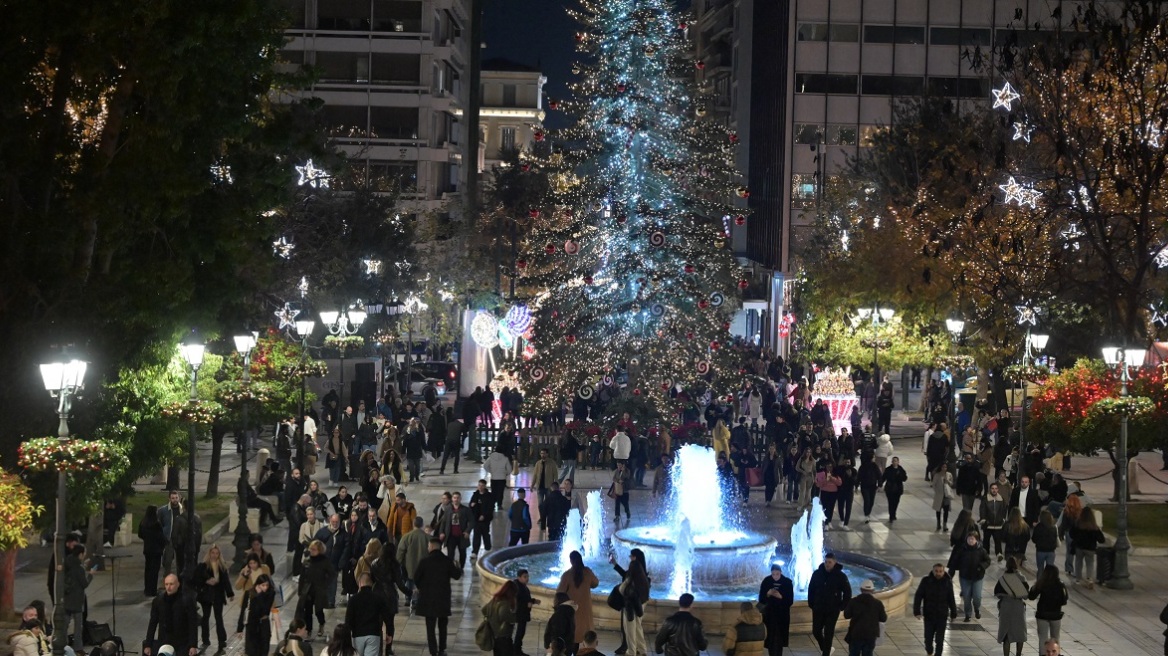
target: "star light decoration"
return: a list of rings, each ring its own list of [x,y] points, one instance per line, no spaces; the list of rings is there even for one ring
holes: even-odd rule
[[[290,259],[292,252],[295,248],[295,243],[288,241],[286,237],[282,236],[280,238],[273,242],[273,250],[274,254],[284,259]]]
[[[300,294],[301,298],[305,298],[309,290],[309,284],[306,276],[302,276],[297,288]]]
[[[296,318],[300,314],[300,310],[293,308],[290,303],[285,303],[283,307],[274,313],[279,322],[278,329],[281,330],[294,327]]]
[[[1152,303],[1148,306],[1152,317],[1150,319],[1153,324],[1162,327],[1168,326],[1168,315],[1165,311],[1163,304]]]
[[[1078,240],[1086,234],[1078,225],[1077,222],[1071,222],[1060,234],[1062,238],[1067,242],[1064,245],[1064,249],[1080,250],[1081,246]]]
[[[1068,190],[1067,193],[1084,211],[1091,211],[1092,208],[1088,188],[1084,185],[1080,185],[1077,191],[1073,190]]]
[[[373,276],[378,275],[382,272],[383,265],[382,261],[378,259],[364,259],[362,261],[366,275]]]
[[[1163,129],[1150,120],[1143,129],[1143,138],[1149,147],[1158,149],[1163,147]]]
[[[1033,130],[1032,127],[1023,122],[1015,122],[1013,125],[1014,130],[1013,139],[1015,141],[1023,140],[1027,143],[1030,143]]]
[[[1154,256],[1154,260],[1160,270],[1168,266],[1168,247],[1161,247]]]
[[[1017,325],[1025,325],[1036,326],[1038,318],[1039,310],[1036,308],[1025,305],[1016,305],[1015,309],[1018,315],[1017,320]]]
[[[300,186],[308,185],[314,188],[328,188],[330,177],[327,171],[315,167],[312,160],[310,158],[305,165],[295,167],[299,177],[297,184]]]
[[[1007,183],[998,186],[1005,194],[1005,203],[1015,202],[1020,206],[1026,205],[1032,208],[1036,208],[1037,202],[1041,195],[1041,193],[1031,187],[1022,184],[1016,181],[1014,177],[1010,176]]]
[[[1002,107],[1008,111],[1012,111],[1012,103],[1020,99],[1020,96],[1008,81],[1003,83],[1003,88],[992,90],[994,100],[992,108],[994,109]]]

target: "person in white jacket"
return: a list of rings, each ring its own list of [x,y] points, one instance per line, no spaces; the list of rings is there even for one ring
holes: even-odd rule
[[[880,435],[877,439],[877,444],[874,453],[874,460],[881,474],[883,474],[889,458],[891,458],[894,450],[890,436],[886,433]]]
[[[484,464],[484,468],[488,475],[493,499],[502,512],[507,480],[513,468],[510,459],[504,454],[496,450],[490,454]]]
[[[608,447],[613,453],[613,459],[618,462],[625,462],[627,464],[631,450],[631,441],[629,437],[623,430],[618,430],[611,439]]]

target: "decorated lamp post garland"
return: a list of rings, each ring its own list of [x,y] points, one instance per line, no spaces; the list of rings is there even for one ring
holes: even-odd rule
[[[328,335],[323,339],[326,346],[337,349],[343,352],[352,348],[358,348],[364,345],[365,341],[365,337],[358,335]]]
[[[219,403],[214,401],[191,399],[190,400],[174,402],[161,407],[160,413],[163,417],[177,420],[184,423],[200,425],[212,425],[224,415],[224,407]]]
[[[101,471],[119,465],[126,464],[127,459],[121,448],[114,443],[106,440],[73,440],[63,442],[56,438],[47,437],[31,439],[21,444],[18,450],[18,463],[22,468],[35,472],[55,471],[68,473]]]
[[[233,409],[242,408],[245,403],[254,402],[262,405],[268,403],[271,398],[271,392],[268,386],[254,382],[229,381],[224,383],[218,391],[217,395],[222,405]]]
[[[316,378],[326,376],[328,369],[327,364],[323,361],[308,361],[287,365],[282,368],[283,375],[290,379],[312,377]]]

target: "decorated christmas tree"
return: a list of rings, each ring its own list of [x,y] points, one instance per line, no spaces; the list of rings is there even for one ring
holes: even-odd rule
[[[572,12],[582,25],[576,39],[581,56],[572,69],[581,79],[572,85],[574,100],[548,102],[551,110],[568,112],[576,122],[561,134],[536,133],[536,140],[553,140],[550,156],[523,166],[547,168],[552,188],[545,202],[528,210],[533,224],[527,248],[515,265],[536,310],[532,338],[535,354],[515,366],[528,402],[543,406],[578,393],[586,397],[618,368],[628,372],[628,392],[654,402],[663,401],[672,383],[687,385],[738,368],[728,355],[729,327],[747,280],[726,245],[730,226],[747,220],[731,202],[750,194],[732,165],[738,137],[705,118],[713,100],[700,91],[694,73],[705,66],[692,58],[688,21],[668,0],[583,0],[581,10]]]

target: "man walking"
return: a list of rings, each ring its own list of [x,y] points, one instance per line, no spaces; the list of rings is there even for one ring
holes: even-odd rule
[[[164,580],[164,595],[156,596],[152,601],[146,638],[143,644],[143,656],[153,656],[162,645],[171,645],[176,656],[195,656],[198,652],[196,630],[198,625],[194,603],[182,593],[178,576],[169,573]]]
[[[923,577],[914,596],[913,617],[924,620],[924,639],[927,656],[942,656],[944,640],[948,620],[956,619],[957,613],[952,579],[941,563],[935,563],[930,576]]]
[[[359,589],[348,605],[345,614],[345,623],[351,631],[354,645],[358,656],[381,656],[383,627],[387,629],[386,636],[393,634],[388,628],[393,624],[393,618],[387,601],[384,596],[374,591],[370,574],[365,572],[358,580]]]
[[[462,577],[462,568],[441,552],[442,540],[437,537],[431,537],[428,544],[428,555],[419,562],[413,574],[413,579],[417,588],[417,614],[425,618],[427,643],[430,656],[446,656],[448,622],[452,612],[452,589],[451,582]]]
[[[427,554],[430,536],[424,530],[425,523],[423,518],[417,516],[414,521],[414,528],[403,536],[398,543],[397,556],[403,570],[406,588],[411,592],[407,600],[412,608],[416,605],[417,597],[415,592],[414,575],[418,566]]]
[[[873,656],[876,641],[880,636],[880,624],[887,621],[887,614],[882,602],[874,597],[874,583],[870,580],[864,580],[861,585],[861,594],[851,599],[844,610],[844,617],[850,620],[848,631],[845,638],[849,645],[849,656]]]
[[[162,526],[163,536],[165,543],[163,558],[163,571],[168,574],[181,572],[185,563],[185,551],[181,545],[185,542],[181,527],[176,532],[176,525],[182,525],[181,519],[183,511],[180,494],[177,490],[170,490],[168,496],[168,505],[158,510],[158,518]],[[176,570],[175,563],[176,559],[178,566]]]
[[[812,575],[808,589],[808,603],[812,610],[812,623],[813,633],[823,656],[831,656],[835,627],[840,613],[852,596],[850,584],[841,566],[835,558],[833,553],[828,553],[820,567]]]
[[[485,551],[490,551],[492,547],[491,536],[491,522],[493,518],[494,504],[493,496],[487,487],[485,479],[479,479],[476,490],[472,495],[469,506],[474,517],[474,529],[471,555],[472,559],[477,559],[480,547]]]
[[[528,569],[520,569],[514,582],[517,590],[516,601],[516,625],[513,646],[515,656],[527,656],[523,651],[522,645],[526,632],[527,625],[531,620],[531,610],[534,605],[539,604],[539,600],[533,598],[528,586],[530,578]]]
[[[467,548],[470,541],[470,533],[476,522],[471,509],[461,504],[461,493],[456,491],[451,496],[451,505],[448,512],[444,513],[440,521],[439,536],[445,543],[447,553],[460,569],[465,565]]]
[[[668,656],[698,656],[699,652],[706,650],[709,643],[704,635],[701,621],[690,612],[695,599],[692,594],[686,593],[679,597],[679,610],[665,619],[655,638],[655,653],[660,654],[664,653]]]

